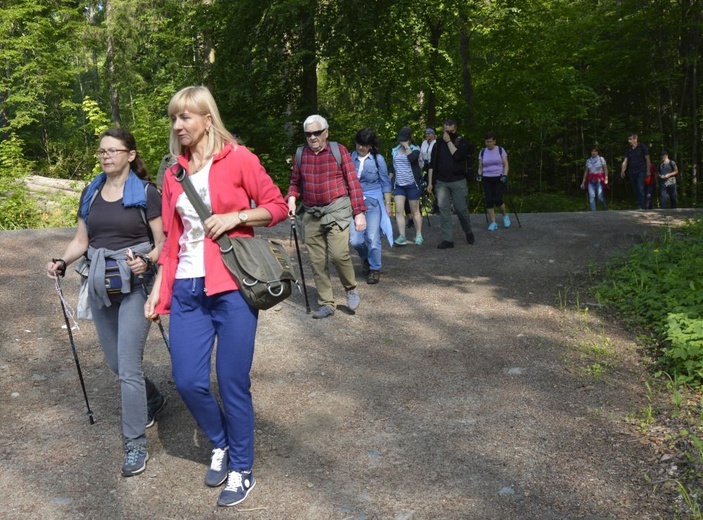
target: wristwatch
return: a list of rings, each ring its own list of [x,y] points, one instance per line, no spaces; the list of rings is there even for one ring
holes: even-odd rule
[[[238,215],[239,220],[243,223],[247,223],[248,219],[248,215],[247,214],[243,212],[239,212]]]

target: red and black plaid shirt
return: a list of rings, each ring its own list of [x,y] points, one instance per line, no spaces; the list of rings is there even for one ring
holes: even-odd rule
[[[327,206],[341,197],[349,196],[351,201],[353,216],[365,211],[366,207],[364,203],[362,187],[358,179],[350,153],[343,145],[339,145],[342,161],[342,168],[337,164],[328,142],[323,150],[316,154],[306,145],[303,150],[300,168],[295,163],[292,173],[288,192],[286,199],[291,196],[298,198],[302,195],[303,204],[307,207],[318,206]]]

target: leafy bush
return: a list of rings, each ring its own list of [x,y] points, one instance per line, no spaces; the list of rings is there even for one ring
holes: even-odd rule
[[[700,280],[700,273],[703,269],[703,220],[697,219],[674,231],[669,228],[659,240],[643,243],[633,248],[625,258],[610,264],[607,268],[604,280],[597,288],[597,299],[613,306],[633,325],[651,333],[659,357],[658,362],[662,369],[681,382],[697,386],[703,385],[703,285]]]

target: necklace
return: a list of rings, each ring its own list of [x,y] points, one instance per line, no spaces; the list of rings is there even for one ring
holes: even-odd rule
[[[190,163],[192,164],[191,173],[191,174],[199,172],[209,161],[211,157],[208,157],[196,163],[191,157],[191,159]]]

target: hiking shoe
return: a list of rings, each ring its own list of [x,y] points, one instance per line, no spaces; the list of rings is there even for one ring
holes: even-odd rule
[[[359,307],[360,301],[360,297],[358,292],[356,288],[346,291],[347,305],[351,311],[355,311]]]
[[[245,500],[249,493],[256,483],[253,473],[250,471],[246,472],[230,471],[227,480],[226,486],[221,492],[217,502],[217,506],[233,506]]]
[[[511,221],[509,215],[505,214],[503,218],[504,227],[508,229],[511,225]]]
[[[223,448],[216,448],[212,450],[211,461],[210,467],[208,469],[205,478],[205,485],[209,487],[218,487],[227,479],[228,469],[228,447]]]
[[[162,396],[164,395],[159,395],[159,400],[153,403],[147,405],[147,421],[146,428],[151,428],[155,423],[157,417],[163,410],[167,404],[167,400]]]
[[[362,273],[365,277],[366,276],[369,274],[370,270],[370,265],[368,261],[369,260],[363,260],[362,269]]]
[[[467,242],[468,244],[473,245],[475,242],[475,238],[473,232],[467,232],[466,235]]]
[[[326,318],[331,316],[335,313],[335,309],[329,306],[322,306],[317,310],[313,312],[313,318],[316,319],[321,319]]]
[[[493,231],[498,230],[498,224],[495,222],[491,222],[491,223],[488,227],[488,231]]]
[[[367,280],[367,284],[377,284],[379,283],[380,275],[380,271],[376,270],[371,270],[368,275]]]
[[[436,247],[439,249],[443,249],[452,248],[454,247],[454,243],[449,241],[443,241]]]
[[[401,235],[397,237],[394,242],[397,245],[406,245],[409,243],[404,235]]]
[[[423,243],[423,238],[421,234],[417,234],[415,238],[415,245],[422,245]]]
[[[124,460],[122,468],[122,476],[127,477],[138,475],[145,471],[148,458],[148,453],[145,445],[134,445],[126,448]]]

